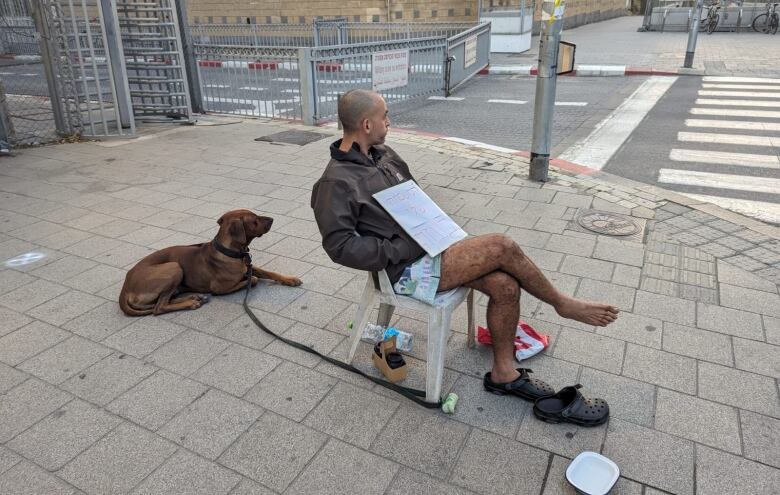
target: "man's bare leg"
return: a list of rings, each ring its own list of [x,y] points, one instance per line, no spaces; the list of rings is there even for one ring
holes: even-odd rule
[[[469,286],[481,291],[478,285],[485,287],[491,284],[492,279],[481,281],[485,276],[499,271],[509,275],[516,280],[518,285],[537,298],[553,306],[561,316],[597,326],[604,326],[614,321],[617,317],[618,309],[610,305],[579,300],[563,294],[554,287],[535,264],[528,258],[511,238],[500,234],[491,234],[472,238],[461,241],[448,248],[442,255],[442,268],[439,289],[446,290],[463,285]],[[493,311],[488,307],[488,324],[494,337],[494,347],[501,340],[500,347],[505,345],[514,350],[514,338],[518,316],[511,319],[506,314],[490,315],[495,312],[503,313],[506,309],[506,304],[494,307]],[[494,355],[493,379],[497,382],[511,381],[518,376],[513,367],[514,363],[512,353],[507,357],[502,353]],[[496,319],[497,326],[490,323],[491,316]]]
[[[491,331],[494,359],[491,375],[492,380],[497,383],[505,383],[513,381],[519,374],[514,367],[514,341],[517,323],[520,315],[520,287],[514,277],[503,272],[496,271],[463,285],[484,293],[489,296],[486,319],[488,327]]]

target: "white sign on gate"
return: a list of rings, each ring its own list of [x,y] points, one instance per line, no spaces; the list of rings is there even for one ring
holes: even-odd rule
[[[405,86],[408,84],[409,64],[409,49],[401,50],[381,52],[372,54],[372,87],[374,91],[380,91]]]
[[[477,57],[477,35],[465,39],[465,45],[464,68],[465,69],[476,63]]]

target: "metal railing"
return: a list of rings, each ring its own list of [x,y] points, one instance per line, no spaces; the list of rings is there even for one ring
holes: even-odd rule
[[[445,91],[447,96],[455,89],[488,65],[490,49],[491,23],[484,23],[449,38],[448,43],[447,74]]]
[[[436,37],[450,37],[474,27],[474,23],[462,22],[447,22],[365,23],[325,20],[316,21],[312,24],[194,24],[189,27],[193,42],[208,45],[280,46],[295,47],[304,47],[327,46]]]
[[[401,50],[408,50],[409,71],[407,84],[403,86],[379,91],[391,107],[423,97],[441,93],[444,87],[443,70],[443,62],[446,58],[447,40],[441,37],[408,40],[388,41],[304,49],[305,59],[311,79],[302,83],[302,95],[310,100],[303,102],[304,115],[311,104],[314,121],[333,120],[337,119],[337,102],[339,95],[351,89],[373,89],[372,66],[373,56],[379,53]],[[306,91],[309,82],[314,91]]]
[[[285,24],[195,24],[189,26],[190,33],[193,43],[214,46],[224,45],[229,46],[262,46],[295,47],[314,46],[314,30],[311,24],[290,25]]]
[[[345,26],[346,36],[345,42],[349,44],[422,38],[437,37],[450,37],[474,27],[474,22],[431,22],[383,23],[360,23],[346,22]]]
[[[652,0],[647,3],[643,21],[644,30],[661,32],[668,31],[689,31],[691,18],[695,13],[695,0]],[[765,12],[765,2],[747,3],[728,1],[722,1],[719,13],[719,19],[717,31],[736,32],[751,30],[751,23],[755,17]],[[705,0],[702,18],[706,17],[711,1]]]
[[[258,117],[268,117],[298,120],[303,120],[301,104],[298,61],[300,48],[274,47],[259,47],[235,45],[219,45],[193,43],[193,50],[196,60],[202,96],[202,108],[207,111]]]
[[[190,27],[194,61],[202,94],[201,101],[203,110],[221,113],[300,120],[310,124],[337,118],[337,101],[340,95],[351,89],[378,89],[392,108],[430,95],[441,94],[445,88],[454,89],[487,65],[490,48],[490,24],[453,23],[352,23],[340,20],[318,21],[311,25],[196,25]],[[396,72],[403,82],[380,86],[377,59],[390,54],[400,57],[404,68]],[[453,52],[457,63],[453,65],[447,62]]]

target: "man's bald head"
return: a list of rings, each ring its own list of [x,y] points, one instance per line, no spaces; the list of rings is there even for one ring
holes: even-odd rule
[[[338,116],[345,132],[355,132],[359,130],[364,119],[370,118],[371,114],[376,111],[381,100],[381,96],[377,92],[366,90],[357,89],[351,90],[341,96],[338,106]]]

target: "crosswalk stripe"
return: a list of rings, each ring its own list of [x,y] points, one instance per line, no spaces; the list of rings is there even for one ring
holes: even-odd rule
[[[737,121],[709,119],[686,119],[685,122],[686,127],[718,128],[727,129],[747,130],[758,131],[780,131],[780,123],[770,123],[747,121]]]
[[[586,106],[589,104],[586,102],[562,102],[556,101],[554,106]]]
[[[495,103],[512,104],[516,104],[520,105],[528,103],[528,101],[522,100],[518,100],[496,99],[490,99],[489,98],[488,103]]]
[[[669,169],[663,168],[659,170],[659,182],[669,184],[727,189],[747,191],[758,193],[780,194],[780,179],[728,174],[722,174],[685,170]]]
[[[717,76],[706,76],[703,78],[703,82],[740,83],[751,83],[774,84],[780,84],[780,79],[774,78],[739,77]]]
[[[691,108],[689,113],[696,115],[728,116],[767,118],[775,118],[780,119],[780,111],[743,110],[711,108]]]
[[[765,92],[743,91],[731,91],[709,90],[699,90],[699,96],[725,96],[729,97],[764,98],[771,98],[780,99],[780,92]]]
[[[780,138],[775,138],[768,136],[759,136],[732,134],[712,133],[689,132],[678,132],[678,141],[685,142],[713,143],[718,144],[728,144],[752,146],[766,146],[768,147],[780,145]]]
[[[676,77],[654,76],[646,80],[606,118],[596,125],[595,129],[585,138],[580,139],[557,158],[593,168],[602,169],[659,100],[677,79]]]
[[[518,152],[518,150],[492,145],[485,143],[477,141],[470,140],[462,138],[452,137],[444,137],[443,139],[467,145],[479,148],[505,153],[511,153],[513,154]]]
[[[723,208],[734,211],[741,214],[755,218],[762,221],[776,224],[780,224],[780,204],[774,203],[740,199],[717,196],[681,193],[696,200],[714,204]]]
[[[739,84],[730,84],[708,83],[703,83],[701,88],[712,89],[716,89],[735,90],[740,89],[753,90],[757,89],[767,91],[780,91],[780,86],[768,85]]]
[[[727,152],[722,152],[702,150],[680,149],[675,148],[670,151],[669,158],[674,161],[704,163],[752,167],[764,167],[776,169],[780,169],[780,158],[776,155],[767,155]]]
[[[696,105],[708,105],[731,106],[767,107],[775,107],[780,108],[780,102],[763,101],[755,100],[743,100],[721,99],[698,98],[695,102]]]
[[[427,99],[429,100],[440,101],[462,101],[465,99],[462,97],[455,97],[435,96],[431,96]]]

